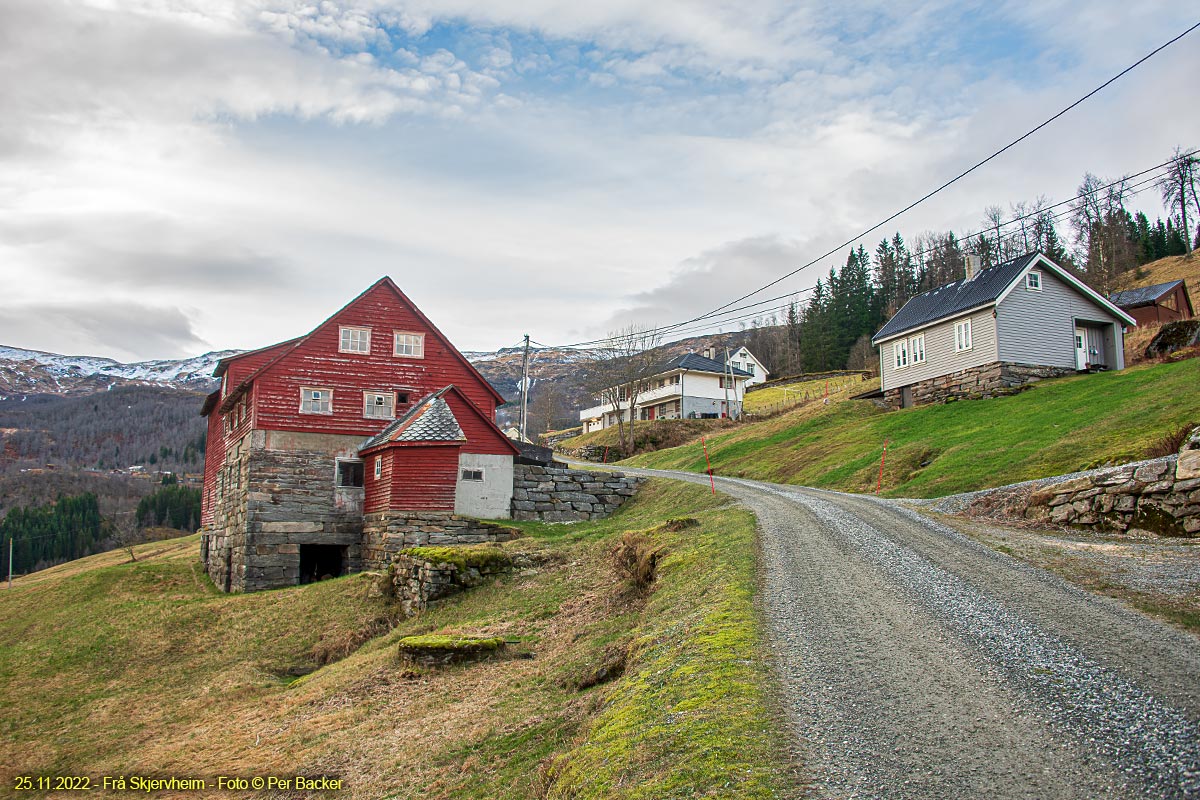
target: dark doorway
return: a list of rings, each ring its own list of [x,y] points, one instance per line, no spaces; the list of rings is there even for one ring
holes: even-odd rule
[[[908,385],[901,388],[901,402],[902,408],[911,408],[913,405],[912,389],[911,385]]]
[[[336,545],[300,545],[300,568],[299,583],[306,584],[333,577],[342,575],[345,547]]]

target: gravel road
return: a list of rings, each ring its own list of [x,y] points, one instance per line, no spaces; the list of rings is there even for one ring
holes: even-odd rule
[[[993,550],[893,502],[860,496],[718,477],[718,486],[758,514],[763,553],[762,604],[787,705],[812,782],[811,796],[834,798],[1015,798],[1200,797],[1200,641]],[[671,477],[707,484],[707,475],[627,469],[630,473]]]

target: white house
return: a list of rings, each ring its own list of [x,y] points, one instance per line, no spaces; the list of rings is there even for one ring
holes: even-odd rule
[[[751,377],[746,379],[745,384],[747,388],[767,381],[770,373],[764,365],[743,345],[730,355],[728,361],[733,368],[749,373]]]
[[[698,418],[740,417],[746,384],[752,374],[745,369],[731,368],[710,357],[694,353],[689,353],[668,360],[659,366],[644,382],[644,387],[635,398],[633,411],[639,420]],[[617,425],[618,413],[624,421],[629,421],[631,412],[626,395],[621,394],[620,408],[608,401],[581,411],[580,418],[585,433]]]
[[[979,271],[969,264],[966,278],[914,297],[873,337],[872,343],[880,347],[881,391],[894,407],[907,407],[954,397],[991,396],[1000,391],[1040,379],[1082,371],[1123,369],[1123,328],[1136,324],[1133,318],[1041,253],[1034,253]]]

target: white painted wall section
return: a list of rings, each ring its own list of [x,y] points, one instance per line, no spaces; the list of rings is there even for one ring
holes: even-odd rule
[[[462,452],[459,458],[459,469],[455,495],[455,514],[486,519],[507,519],[511,517],[511,503],[513,495],[514,478],[513,459],[512,455],[488,455]],[[463,471],[483,471],[482,480],[463,480]]]

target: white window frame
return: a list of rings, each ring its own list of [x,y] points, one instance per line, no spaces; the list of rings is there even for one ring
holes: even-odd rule
[[[896,370],[904,369],[909,366],[909,344],[907,339],[901,339],[894,344],[893,349],[894,364]]]
[[[748,361],[746,362],[745,371],[748,372],[752,376],[756,375],[755,368],[755,363]]]
[[[971,320],[969,318],[955,323],[954,328],[955,348],[955,352],[966,352],[971,350],[973,346],[972,331]]]
[[[300,388],[300,398],[299,413],[303,414],[324,415],[333,415],[333,403],[334,393],[332,388],[304,386]],[[323,403],[327,408],[324,410],[312,410],[311,404],[315,401],[310,395],[316,392],[327,393],[328,397]]]
[[[424,359],[424,333],[397,330],[393,332],[393,353],[394,357]],[[412,337],[412,339],[407,338],[402,342],[401,337]]]
[[[484,471],[482,467],[476,468],[465,468],[460,471],[461,480],[467,481],[484,482]],[[479,477],[473,477],[477,475]]]
[[[339,326],[339,340],[338,353],[370,354],[371,328],[356,326]]]
[[[909,341],[910,364],[921,364],[926,362],[925,338],[923,333],[913,337]]]
[[[369,419],[395,419],[396,392],[374,391],[363,391],[363,417]],[[387,413],[375,413],[374,409],[381,408],[385,409]],[[390,402],[381,404],[376,401],[383,399]]]
[[[1032,291],[1042,291],[1042,276],[1040,272],[1036,271],[1032,271],[1026,274],[1026,289]]]
[[[374,479],[378,481],[381,477],[382,471],[382,456],[377,455],[374,460]]]

